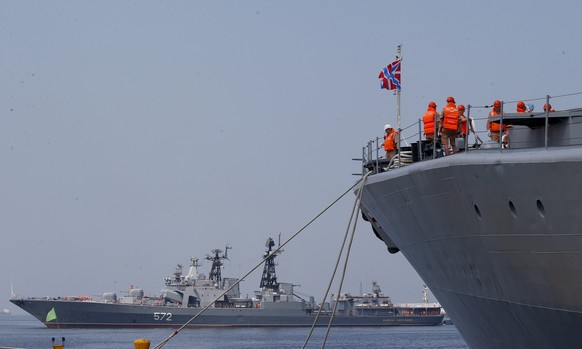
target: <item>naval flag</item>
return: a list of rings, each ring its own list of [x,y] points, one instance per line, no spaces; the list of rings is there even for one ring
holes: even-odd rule
[[[400,59],[393,62],[386,67],[382,69],[378,77],[381,81],[381,86],[380,84],[381,89],[394,90],[394,89],[399,90],[401,89],[401,61]]]

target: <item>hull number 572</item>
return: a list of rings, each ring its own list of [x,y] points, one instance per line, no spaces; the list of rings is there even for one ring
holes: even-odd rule
[[[172,321],[172,313],[160,312],[154,312],[154,320],[157,321]]]

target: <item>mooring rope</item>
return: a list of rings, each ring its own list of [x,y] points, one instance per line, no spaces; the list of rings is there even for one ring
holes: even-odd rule
[[[261,266],[270,255],[266,255],[261,261],[248,272],[234,283],[211,302],[185,323],[154,347],[152,349],[160,349],[168,342],[209,308],[219,299],[229,292],[233,288],[257,269]],[[301,233],[309,226],[333,206],[341,199],[366,178],[367,178],[368,174],[358,181],[357,181],[326,207],[282,244],[277,247],[272,253],[277,253],[286,245]],[[359,196],[361,195],[362,189],[360,189]]]
[[[352,211],[340,249],[333,271],[324,296],[323,295],[322,306],[328,296],[340,263],[343,253],[349,232],[350,227],[352,223],[354,217],[354,213],[356,213],[356,217],[359,210],[359,202],[361,198],[363,191],[363,187],[368,177],[372,172],[370,171],[359,180],[360,186],[356,199],[353,206]],[[321,306],[311,327],[307,337],[302,346],[301,349],[304,349],[310,340],[314,330],[320,317],[321,311]],[[328,325],[328,330],[334,318],[335,308]],[[344,276],[345,274],[345,263],[344,265]],[[351,240],[350,242],[350,247],[351,249]],[[343,281],[343,275],[342,277],[342,283]],[[341,285],[340,287],[340,293],[341,291]],[[357,181],[356,185],[359,183]],[[352,238],[353,240],[353,233]],[[355,230],[355,224],[354,227]],[[348,254],[349,257],[349,251]]]

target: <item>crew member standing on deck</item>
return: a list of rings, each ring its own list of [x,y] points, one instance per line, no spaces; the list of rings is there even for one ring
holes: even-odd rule
[[[386,124],[384,128],[385,129],[384,144],[384,148],[386,152],[386,159],[390,159],[396,155],[396,151],[398,142],[398,132],[394,130],[390,124]]]
[[[499,122],[491,122],[492,116],[499,116],[501,113],[501,103],[499,100],[495,100],[493,106],[493,110],[489,114],[488,119],[486,124],[487,132],[491,139],[499,144],[500,138],[499,134],[500,126]],[[507,130],[507,125],[503,123],[503,134],[506,135],[508,131]]]
[[[457,108],[453,97],[447,97],[447,104],[443,110],[440,117],[441,123],[440,121],[439,127],[441,130],[441,141],[446,155],[449,155],[457,153],[456,140],[456,136],[458,132],[459,120],[459,113]]]
[[[464,139],[467,137],[467,118],[464,114],[465,108],[465,106],[461,104],[458,107],[459,121],[460,125],[461,135]]]
[[[545,113],[548,108],[549,105],[549,111],[552,112],[556,112],[554,111],[556,110],[552,109],[552,105],[550,104],[544,104],[543,109]]]
[[[517,104],[516,112],[519,113],[525,113],[527,109],[527,108],[524,102],[523,101],[519,101]]]
[[[436,131],[438,128],[438,121],[440,116],[436,110],[437,106],[435,102],[431,101],[428,105],[428,108],[426,112],[423,116],[424,132],[426,140],[432,141],[435,139]]]

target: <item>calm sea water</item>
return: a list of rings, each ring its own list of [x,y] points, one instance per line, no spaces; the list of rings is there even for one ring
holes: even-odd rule
[[[51,337],[66,337],[66,349],[89,349],[134,348],[133,341],[139,338],[145,338],[151,340],[152,348],[172,333],[170,329],[70,329],[48,329],[37,320],[27,315],[0,315],[0,347],[13,347],[31,349],[51,348]],[[331,330],[325,348],[341,349],[356,348],[381,348],[408,349],[423,348],[462,349],[468,348],[454,326],[438,326],[434,327],[396,327],[374,328],[336,328]],[[163,347],[169,349],[222,349],[227,348],[254,349],[259,348],[300,349],[308,333],[308,328],[278,329],[232,329],[188,329],[181,332]],[[307,348],[321,348],[324,329],[316,329]]]

